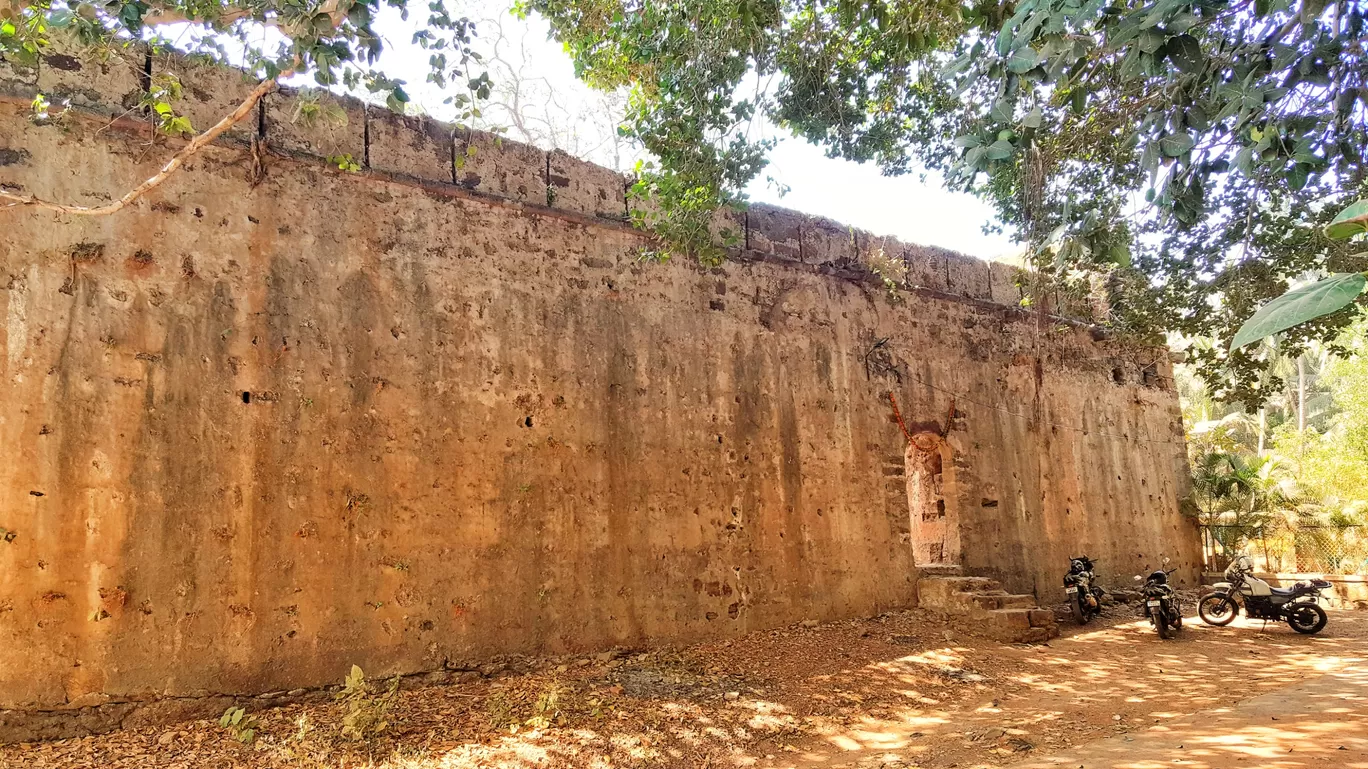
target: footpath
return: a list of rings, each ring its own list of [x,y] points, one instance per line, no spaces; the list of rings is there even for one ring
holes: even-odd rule
[[[1051,756],[1010,764],[1011,769],[1154,769],[1162,767],[1189,769],[1227,769],[1256,767],[1260,769],[1300,769],[1312,767],[1344,767],[1348,769],[1368,769],[1368,667],[1356,666],[1221,708],[1196,713],[1153,728],[1088,743]],[[1183,698],[1183,691],[1173,691],[1172,697]]]

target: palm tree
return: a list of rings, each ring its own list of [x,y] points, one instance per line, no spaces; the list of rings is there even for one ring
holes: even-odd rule
[[[1265,540],[1265,561],[1269,560],[1265,537],[1266,529],[1290,515],[1295,515],[1299,507],[1299,495],[1294,481],[1286,473],[1281,463],[1270,456],[1245,456],[1239,453],[1212,451],[1197,456],[1192,463],[1193,487],[1193,501],[1198,510],[1198,518],[1210,536],[1207,545],[1213,556],[1229,557],[1244,550],[1255,537]]]

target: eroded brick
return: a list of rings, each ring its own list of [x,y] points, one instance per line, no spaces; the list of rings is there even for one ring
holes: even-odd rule
[[[801,225],[800,235],[802,243],[802,260],[807,263],[835,265],[845,267],[855,267],[858,263],[858,251],[853,228],[823,217],[805,217]]]
[[[971,298],[985,300],[991,299],[990,270],[988,263],[977,259],[953,252],[945,252],[948,291],[952,293]]]
[[[136,111],[144,93],[143,85],[147,53],[141,45],[117,48],[103,55],[84,49],[62,34],[54,34],[38,68],[37,88],[55,105],[65,101],[75,108],[111,116],[117,116]]]
[[[553,207],[613,219],[622,219],[626,217],[625,184],[622,175],[612,170],[574,157],[560,150],[556,150],[548,154],[548,203]]]
[[[799,261],[802,253],[802,226],[805,215],[799,212],[765,204],[752,204],[747,210],[747,241],[749,249],[763,253]]]
[[[359,166],[363,163],[366,153],[366,106],[357,99],[339,98],[323,93],[282,88],[265,97],[265,138],[272,149],[324,158],[349,158]]]
[[[36,66],[24,66],[0,56],[0,95],[4,95],[24,99],[31,99],[37,93],[38,71]]]
[[[904,255],[908,266],[908,283],[912,287],[944,292],[948,290],[946,255],[941,249],[918,245],[908,245]]]
[[[547,199],[546,170],[546,153],[530,145],[506,139],[491,133],[465,128],[458,128],[455,137],[457,184],[471,190],[508,199],[545,205]]]
[[[404,116],[382,107],[368,107],[368,149],[369,165],[372,170],[399,174],[426,180],[451,183],[454,177],[453,142],[454,127],[424,116]]]
[[[152,63],[154,77],[161,74],[175,75],[182,87],[182,98],[173,104],[173,108],[189,119],[195,133],[203,133],[234,112],[248,97],[259,82],[242,72],[195,60],[176,54],[161,53],[154,56]],[[245,142],[250,141],[259,131],[259,108],[229,128],[224,135],[230,139]]]
[[[1020,306],[1022,294],[1021,290],[1017,284],[1020,268],[1002,262],[989,262],[991,301],[1005,306],[1016,307]]]

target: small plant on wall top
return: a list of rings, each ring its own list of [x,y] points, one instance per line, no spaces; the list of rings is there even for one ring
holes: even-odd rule
[[[1368,283],[1363,272],[1337,273],[1316,282],[1291,290],[1267,303],[1242,325],[1232,341],[1231,350],[1237,349],[1312,320],[1339,311],[1355,301]],[[1368,232],[1368,198],[1357,202],[1340,212],[1324,229],[1325,235],[1333,240],[1351,240]]]
[[[335,696],[344,708],[341,734],[346,740],[363,741],[383,733],[389,726],[389,713],[396,699],[400,679],[396,676],[382,693],[366,682],[363,670],[354,664],[344,682],[344,688]]]

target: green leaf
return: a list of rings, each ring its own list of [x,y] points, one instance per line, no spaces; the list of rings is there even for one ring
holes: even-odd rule
[[[986,153],[987,158],[991,160],[1004,160],[1012,156],[1014,149],[1011,143],[1006,140],[999,139],[992,144],[988,146]]]
[[[1041,61],[1041,56],[1032,48],[1026,47],[1011,56],[1007,63],[1008,70],[1017,74],[1023,74],[1037,67]]]
[[[1342,210],[1324,229],[1326,236],[1332,239],[1339,240],[1347,239],[1355,235],[1368,231],[1368,198],[1357,202]]]
[[[387,106],[391,111],[402,114],[409,100],[408,96],[402,87],[395,86],[386,99]]]
[[[996,51],[1001,56],[1005,56],[1011,51],[1013,40],[1013,33],[1009,26],[1004,26],[997,36],[996,45]]]
[[[1164,35],[1160,32],[1156,30],[1150,29],[1141,34],[1138,41],[1138,47],[1141,52],[1152,54],[1158,51],[1164,44]]]
[[[1194,104],[1189,108],[1184,117],[1186,124],[1191,127],[1199,131],[1204,131],[1210,128],[1211,124],[1206,112],[1200,105]]]
[[[1164,155],[1168,157],[1178,157],[1191,150],[1195,144],[1195,140],[1191,135],[1185,134],[1172,134],[1161,139],[1160,144],[1160,148]]]
[[[1119,242],[1112,247],[1108,257],[1109,261],[1121,267],[1126,268],[1131,267],[1131,262],[1130,249],[1128,244],[1124,242]]]
[[[1290,189],[1294,191],[1298,191],[1304,188],[1308,180],[1309,172],[1306,166],[1302,164],[1295,164],[1288,173],[1288,184]]]
[[[1200,70],[1205,60],[1198,40],[1191,35],[1183,34],[1170,39],[1165,45],[1165,53],[1180,71],[1186,73],[1192,73]]]
[[[1042,125],[1043,118],[1043,114],[1040,107],[1036,107],[1029,112],[1023,119],[1022,123],[1023,127],[1035,129]]]
[[[1334,312],[1353,302],[1363,291],[1366,282],[1363,273],[1340,273],[1288,292],[1264,305],[1239,329],[1231,343],[1231,350],[1236,349],[1314,319]]]

